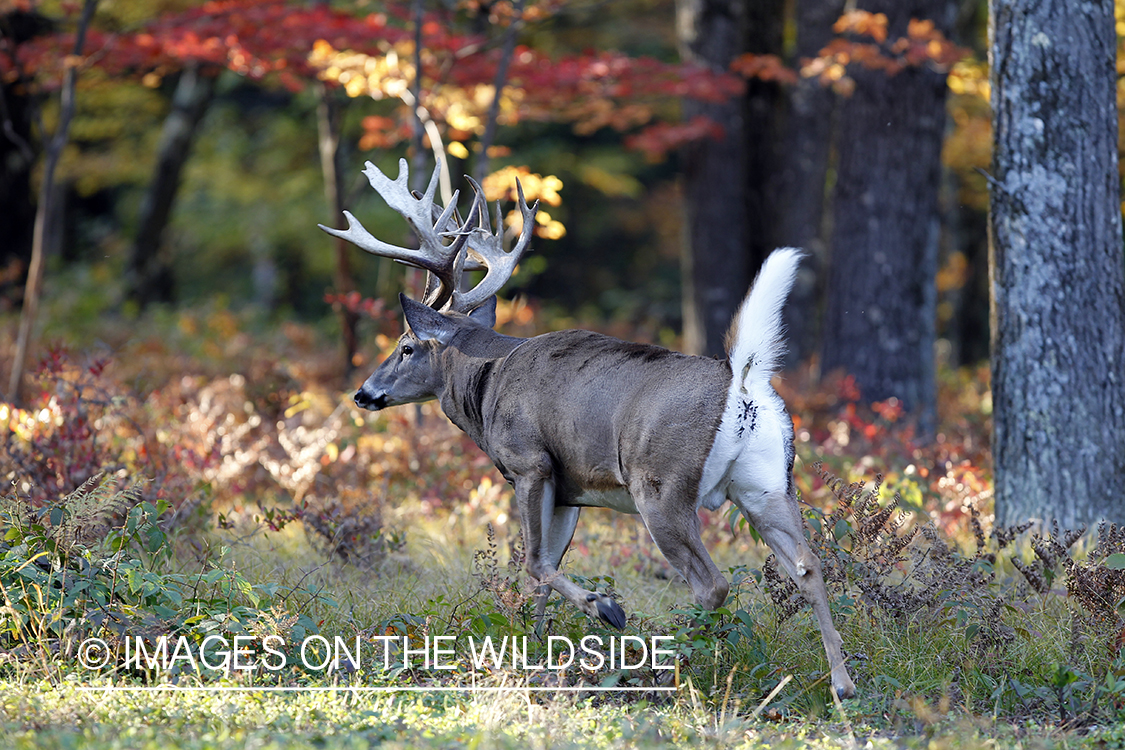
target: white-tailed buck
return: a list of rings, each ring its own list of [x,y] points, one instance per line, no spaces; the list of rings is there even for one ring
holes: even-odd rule
[[[621,628],[626,614],[610,597],[582,588],[558,571],[582,507],[600,506],[640,515],[661,552],[691,586],[697,606],[713,610],[725,602],[729,586],[701,542],[699,506],[715,510],[730,498],[771,548],[816,614],[837,694],[847,698],[855,693],[831,618],[819,561],[806,542],[792,478],[794,455],[792,422],[771,383],[784,347],[780,316],[801,256],[796,249],[780,249],[769,256],[730,327],[728,361],[697,357],[580,330],[566,330],[523,339],[495,333],[495,293],[506,283],[529,244],[536,213],[518,192],[524,227],[511,252],[504,250],[498,205],[494,234],[480,187],[473,182],[474,199],[464,224],[455,213],[456,193],[444,211],[434,207],[437,170],[423,196],[411,195],[404,159],[394,182],[369,162],[365,174],[376,191],[410,223],[420,242],[418,250],[390,245],[373,237],[347,212],[348,230],[322,229],[369,252],[428,270],[430,279],[423,304],[399,295],[408,327],[394,350],[354,395],[357,405],[372,410],[437,398],[446,415],[484,450],[515,489],[530,575],[544,586],[538,605],[541,616],[549,586],[587,614]],[[466,292],[457,288],[463,270],[485,269],[483,281]]]

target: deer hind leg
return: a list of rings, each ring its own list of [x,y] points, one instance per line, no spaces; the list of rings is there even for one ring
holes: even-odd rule
[[[842,652],[842,640],[832,623],[827,594],[819,560],[809,547],[804,536],[804,527],[794,495],[784,491],[775,493],[748,493],[734,498],[737,504],[776,556],[784,569],[797,584],[801,594],[811,606],[816,617],[830,666],[833,686],[841,699],[855,696],[855,685],[848,674]]]
[[[729,590],[728,583],[711,558],[701,539],[701,523],[692,494],[684,493],[672,483],[661,483],[647,478],[630,482],[630,491],[652,538],[666,559],[687,581],[692,589],[696,605],[707,610],[713,610],[725,603]]]
[[[527,557],[526,568],[530,576],[543,585],[549,586],[588,615],[620,629],[626,625],[626,616],[620,606],[609,596],[582,588],[558,571],[558,561],[551,552],[553,543],[560,559],[565,550],[577,519],[577,513],[573,513],[573,522],[569,529],[561,528],[553,533],[552,527],[556,517],[555,497],[556,485],[550,474],[529,476],[519,476],[514,483],[517,501],[519,505]],[[570,515],[562,513],[564,523],[569,521]]]

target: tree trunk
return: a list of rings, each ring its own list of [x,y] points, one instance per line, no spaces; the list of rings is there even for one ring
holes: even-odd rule
[[[742,99],[734,99],[724,104],[707,104],[685,99],[683,106],[685,120],[702,114],[722,126],[725,134],[721,141],[707,139],[684,149],[684,202],[686,207],[688,236],[683,255],[684,345],[685,351],[716,356],[724,352],[724,334],[749,285],[745,184],[746,180],[746,142]],[[677,23],[682,57],[725,71],[734,57],[744,50],[746,8],[742,0],[677,0]]]
[[[743,101],[744,120],[747,233],[748,272],[752,278],[766,258],[777,246],[779,203],[782,121],[788,101],[779,82],[749,78]],[[758,0],[746,4],[745,42],[743,52],[783,56],[783,29],[785,17],[785,0]]]
[[[992,46],[990,51],[994,140],[991,204],[993,449],[997,523],[1055,519],[1070,529],[1106,519],[1125,523],[1125,261],[1123,257],[1118,173],[1114,9],[1111,0],[1075,5],[1057,1],[991,0]]]
[[[31,347],[41,293],[49,222],[56,198],[55,173],[69,136],[70,125],[75,111],[78,69],[84,49],[86,33],[97,5],[97,0],[85,0],[78,24],[70,64],[66,67],[60,94],[60,108],[57,125],[45,148],[45,158],[33,231],[32,250],[20,319],[15,352],[10,373],[7,400],[21,405],[21,389],[26,361]]]
[[[785,115],[783,142],[778,166],[777,223],[773,236],[775,245],[800,247],[808,252],[785,308],[784,315],[789,341],[786,365],[792,367],[817,351],[819,310],[823,287],[823,271],[827,265],[827,246],[825,234],[826,185],[831,146],[836,94],[817,80],[802,78],[791,88]],[[796,10],[797,35],[794,64],[800,66],[800,59],[816,57],[834,36],[832,26],[844,10],[844,0],[798,0]]]
[[[317,113],[319,153],[330,222],[337,221],[344,211],[344,189],[340,167],[340,107],[332,93],[323,82],[317,82],[316,87],[318,102]],[[338,304],[337,309],[340,322],[344,355],[343,376],[348,381],[357,364],[358,340],[357,333],[358,315],[345,304]],[[345,295],[355,290],[349,257],[349,245],[344,239],[336,238],[334,245],[334,292],[339,295]]]
[[[164,122],[158,149],[156,165],[152,180],[142,200],[137,233],[133,243],[128,272],[128,296],[142,308],[152,302],[171,302],[174,297],[174,284],[170,264],[161,255],[164,236],[179,187],[181,175],[199,125],[213,98],[216,77],[202,73],[197,66],[189,66],[182,71],[172,99],[172,108]]]
[[[855,376],[865,402],[898,398],[918,419],[923,432],[931,431],[935,420],[935,380],[933,354],[936,320],[936,267],[938,243],[938,200],[945,115],[945,75],[924,67],[910,67],[892,76],[854,66],[849,71],[856,83],[855,92],[841,104],[838,137],[838,171],[833,213],[832,254],[828,278],[822,365],[825,373],[840,368]],[[954,0],[866,0],[861,9],[887,14],[890,40],[905,36],[910,18],[933,19],[938,29],[948,33],[958,5]]]

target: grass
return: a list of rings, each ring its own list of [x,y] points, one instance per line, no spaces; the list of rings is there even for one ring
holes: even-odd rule
[[[0,745],[13,747],[194,748],[241,746],[292,748],[410,747],[587,748],[679,747],[874,748],[988,748],[1123,747],[1125,734],[1113,726],[1062,729],[1044,713],[1036,720],[1029,711],[1012,725],[1011,696],[1001,700],[1009,707],[992,713],[981,710],[986,674],[1006,667],[967,639],[963,628],[856,613],[839,621],[861,696],[836,709],[820,680],[826,668],[815,622],[807,610],[783,622],[753,577],[744,576],[730,603],[753,617],[755,636],[730,644],[718,639],[687,660],[679,690],[672,694],[612,695],[529,693],[356,694],[349,691],[296,693],[82,692],[78,684],[89,676],[75,670],[54,686],[28,672],[10,671],[0,690]],[[351,633],[402,614],[425,613],[436,633],[469,602],[484,611],[498,606],[474,572],[474,554],[488,543],[484,531],[455,516],[423,516],[401,508],[395,522],[408,525],[407,546],[375,571],[328,561],[296,523],[272,533],[255,532],[250,513],[234,514],[231,528],[211,534],[211,544],[230,548],[223,561],[254,583],[275,583],[321,593],[323,599],[295,597],[284,604],[288,610],[303,609],[326,635]],[[591,579],[612,569],[615,587],[638,629],[673,633],[683,624],[671,611],[691,597],[686,583],[662,578],[641,550],[622,563],[617,545],[637,539],[637,522],[627,517],[592,513],[580,523],[579,545],[589,554],[573,556],[567,571]],[[1001,654],[1018,676],[1046,671],[1069,658],[1070,611],[1061,597],[1046,597],[1027,610],[1005,611],[1004,618],[1021,627],[1033,626],[1035,637],[1015,639]],[[714,554],[721,567],[762,565],[764,547],[747,551],[745,538],[719,545]],[[556,631],[594,631],[596,626],[562,610]],[[793,678],[769,707],[762,706],[765,694],[783,675]],[[405,675],[398,684],[428,680],[426,675]],[[332,686],[332,678],[313,678],[310,685]],[[493,677],[519,685],[520,674]],[[506,545],[497,545],[502,569]],[[1077,667],[1093,668],[1094,655]]]

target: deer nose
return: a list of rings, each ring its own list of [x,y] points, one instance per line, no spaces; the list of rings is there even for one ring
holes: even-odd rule
[[[387,405],[387,397],[385,393],[381,393],[376,395],[364,388],[360,388],[354,395],[354,401],[359,407],[370,410],[379,410],[383,408]]]

